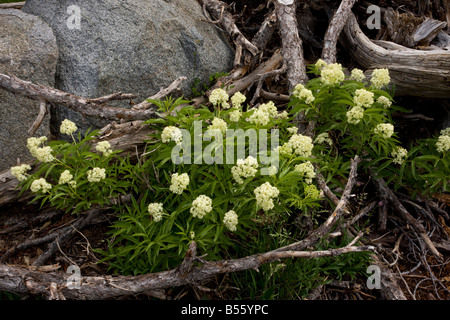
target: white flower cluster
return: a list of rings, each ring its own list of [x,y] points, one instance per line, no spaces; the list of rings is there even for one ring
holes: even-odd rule
[[[102,141],[98,143],[95,148],[96,148],[97,151],[102,152],[105,157],[107,157],[112,154],[113,150],[109,149],[111,148],[111,144],[107,141]]]
[[[438,138],[437,142],[436,143],[436,147],[437,151],[442,153],[450,150],[450,127],[447,128],[442,130],[441,130],[440,134],[441,134]]]
[[[267,102],[269,103],[262,104],[257,108],[249,118],[248,121],[253,124],[260,125],[267,125],[272,117],[273,118],[274,118],[278,116],[278,112],[276,107],[272,101]]]
[[[241,106],[246,100],[246,96],[239,92],[237,92],[231,97],[231,101],[233,106],[234,107],[239,109]]]
[[[27,177],[25,174],[28,170],[32,170],[30,166],[26,164],[21,164],[23,165],[11,167],[10,170],[11,174],[16,177],[19,181],[23,181],[27,179]]]
[[[77,127],[75,123],[67,119],[66,119],[61,123],[60,128],[60,132],[63,134],[72,135],[77,129]]]
[[[385,109],[389,108],[392,104],[393,103],[389,100],[390,99],[384,96],[380,96],[377,100],[378,103],[382,104]]]
[[[245,159],[246,160],[240,159],[237,160],[237,165],[232,167],[231,170],[234,179],[237,183],[241,184],[245,183],[244,182],[241,177],[247,178],[256,176],[258,165],[257,159],[251,156],[250,156]]]
[[[218,88],[219,89],[214,89],[211,93],[209,97],[209,102],[213,104],[213,106],[223,107],[221,108],[227,109],[230,107],[228,103],[229,96],[225,90]]]
[[[366,90],[364,89],[359,89],[355,91],[355,94],[353,100],[356,106],[368,108],[369,107],[374,103],[374,93]]]
[[[192,206],[190,209],[190,211],[193,216],[193,217],[197,217],[201,219],[208,213],[212,211],[212,199],[205,195],[200,195],[192,202]]]
[[[238,222],[238,216],[235,211],[231,210],[226,213],[225,214],[223,221],[224,225],[231,231],[233,232],[236,231]]]
[[[391,137],[394,133],[394,127],[392,124],[386,123],[384,124],[379,124],[375,127],[374,131],[375,133],[380,135],[384,138],[387,139]]]
[[[289,155],[295,154],[299,156],[306,157],[310,157],[312,153],[312,150],[314,146],[310,137],[303,135],[299,134],[295,134],[291,136],[288,142],[285,143],[281,146],[277,147],[277,149],[280,154]]]
[[[227,123],[222,119],[215,117],[214,118],[212,121],[212,124],[208,126],[208,129],[217,129],[221,131],[223,135],[226,132],[227,128]]]
[[[401,165],[404,161],[408,154],[408,152],[405,148],[401,147],[396,147],[391,153],[391,154],[393,158],[393,163],[395,163]]]
[[[180,176],[178,173],[174,173],[171,177],[171,182],[170,191],[176,194],[181,194],[187,187],[190,181],[189,177],[187,173],[182,173]]]
[[[313,95],[311,90],[307,89],[301,84],[297,84],[294,88],[293,93],[291,94],[299,99],[305,99],[305,103],[310,104],[315,100],[315,97]]]
[[[182,140],[182,133],[180,129],[176,127],[172,126],[168,126],[164,128],[162,133],[161,134],[161,138],[163,143],[169,143],[170,141],[174,141],[177,145],[181,144]]]
[[[232,110],[229,114],[230,120],[231,122],[235,122],[235,123],[239,122],[240,119],[242,115],[242,113],[239,109],[236,109]]]
[[[73,176],[70,172],[69,170],[66,170],[61,173],[58,184],[68,184],[72,187],[75,188],[76,186],[76,182],[77,181],[73,180]]]
[[[354,68],[351,73],[350,78],[351,79],[360,82],[361,82],[366,79],[365,78],[364,72],[360,69],[356,68]]]
[[[321,71],[321,81],[326,85],[335,85],[344,80],[345,79],[345,75],[342,69],[342,65],[338,63],[332,63],[334,64],[329,64],[323,67]]]
[[[327,66],[327,64],[324,60],[320,59],[319,58],[315,64],[315,68],[319,70],[320,70]]]
[[[40,145],[47,141],[47,137],[43,136],[39,138],[32,137],[27,139],[27,146],[32,156],[35,157],[38,161],[46,163],[51,162],[55,159],[53,155],[50,153],[53,151],[51,147],[50,146],[40,147]]]
[[[292,127],[288,127],[286,130],[291,134],[296,134],[298,132],[298,128],[294,126]]]
[[[327,132],[324,132],[318,135],[317,136],[314,141],[315,144],[321,144],[326,143],[331,146],[333,143],[332,139],[330,138]]]
[[[358,106],[353,106],[346,114],[347,118],[347,122],[351,124],[358,124],[364,116],[364,110],[362,107]]]
[[[103,168],[95,167],[92,169],[87,171],[87,178],[89,182],[94,183],[99,182],[104,179],[106,178],[106,170]]]
[[[263,209],[265,211],[271,210],[274,206],[274,204],[273,199],[279,196],[279,190],[275,187],[271,186],[269,182],[265,182],[265,183],[255,189],[254,192],[256,197],[257,205]]]
[[[440,131],[440,135],[443,135],[450,136],[450,127],[447,127],[447,128]]]
[[[312,179],[316,177],[316,174],[314,170],[314,167],[310,161],[306,161],[306,162],[299,164],[294,167],[294,170],[298,172],[305,178],[305,182],[308,184],[310,184],[312,183]]]
[[[34,180],[31,185],[30,188],[32,192],[37,192],[41,190],[44,193],[48,192],[52,187],[51,184],[47,183],[45,179],[43,178],[39,178],[41,179]]]
[[[385,85],[389,84],[390,82],[389,70],[386,68],[382,68],[384,69],[374,69],[372,73],[371,82],[375,88],[380,89]]]
[[[163,212],[163,204],[161,203],[152,203],[148,205],[148,211],[151,216],[152,216],[154,221],[157,222],[161,221],[162,220]]]

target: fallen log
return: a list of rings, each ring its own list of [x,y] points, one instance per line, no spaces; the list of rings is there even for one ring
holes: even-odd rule
[[[445,50],[422,51],[408,48],[391,50],[382,47],[376,44],[363,33],[354,14],[350,14],[343,31],[342,41],[347,51],[356,62],[370,74],[373,69],[378,68],[388,68],[390,72],[391,81],[396,87],[395,96],[417,96],[433,98],[450,98],[450,52]]]
[[[374,251],[374,246],[347,246],[342,248],[319,251],[271,251],[238,259],[215,261],[205,261],[197,256],[196,243],[192,242],[183,262],[179,267],[167,271],[137,276],[81,276],[78,283],[74,283],[70,273],[56,272],[44,272],[37,270],[23,267],[0,264],[0,290],[19,293],[45,294],[49,299],[87,299],[92,300],[105,299],[150,292],[157,292],[162,290],[187,284],[196,284],[221,274],[256,269],[262,265],[284,258],[310,258],[334,256],[347,253],[355,252]]]

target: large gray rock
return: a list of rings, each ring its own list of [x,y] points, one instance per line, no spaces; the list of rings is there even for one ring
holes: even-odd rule
[[[224,36],[211,23],[205,22],[201,6],[195,0],[102,0],[98,1],[84,0],[28,0],[22,10],[41,17],[54,29],[60,52],[57,70],[56,87],[64,91],[90,98],[100,97],[115,92],[133,93],[139,97],[135,102],[140,102],[169,84],[179,76],[185,76],[189,79],[183,83],[182,92],[188,98],[195,78],[205,83],[212,73],[228,71],[232,68],[234,53]],[[82,128],[92,125],[97,128],[104,125],[103,121],[88,121],[61,107],[55,118],[69,118]],[[77,10],[68,7],[75,4],[79,11],[80,23],[77,29]],[[115,105],[127,106],[128,102],[122,102]]]
[[[51,28],[40,18],[15,9],[0,10],[0,73],[7,74],[12,74],[22,79],[54,87],[58,50],[55,37]],[[15,165],[18,157],[23,162],[33,160],[26,146],[27,132],[33,123],[39,111],[39,103],[21,96],[0,90],[0,171],[7,169],[11,166]],[[49,116],[46,116],[43,123],[36,133],[36,136],[50,135]]]

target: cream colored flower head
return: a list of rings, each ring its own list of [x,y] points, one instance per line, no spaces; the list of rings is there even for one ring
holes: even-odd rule
[[[292,149],[294,154],[305,157],[310,157],[312,153],[312,150],[314,146],[310,137],[300,134],[295,134],[289,139],[288,144]]]
[[[354,68],[351,73],[350,79],[360,82],[363,82],[361,81],[365,80],[365,76],[363,71],[357,68]]]
[[[51,162],[55,159],[52,154],[52,149],[50,146],[40,147],[46,140],[47,142],[47,137],[43,136],[39,138],[31,137],[27,139],[27,146],[32,156],[36,158],[38,161],[46,163]]]
[[[148,205],[148,211],[151,216],[152,216],[154,221],[157,222],[161,221],[162,220],[163,212],[163,204],[161,203],[152,203]]]
[[[364,110],[362,107],[358,106],[354,106],[346,113],[347,121],[350,124],[358,124],[364,116]]]
[[[190,180],[188,174],[186,173],[179,174],[177,173],[173,173],[171,177],[171,186],[169,187],[170,191],[176,194],[180,194],[186,189],[189,184]]]
[[[375,133],[380,135],[384,138],[387,139],[391,137],[394,133],[394,127],[392,124],[386,123],[384,124],[379,124],[375,127],[374,131]]]
[[[237,165],[232,167],[231,170],[234,180],[239,184],[243,184],[244,182],[241,177],[247,178],[254,177],[256,174],[258,170],[258,163],[257,161],[254,157],[250,156],[245,159],[246,160],[240,159],[237,160]]]
[[[265,182],[265,183],[255,189],[254,192],[256,199],[257,205],[263,209],[265,211],[267,211],[273,209],[274,205],[273,199],[278,197],[279,193],[279,190],[275,187],[271,186],[270,182]]]
[[[246,100],[246,96],[239,92],[236,92],[231,98],[231,102],[233,106],[234,107],[239,109],[241,106]]]
[[[321,144],[325,143],[331,146],[333,143],[332,139],[330,138],[327,132],[324,132],[318,135],[317,136],[314,141],[315,144]]]
[[[366,90],[364,89],[359,89],[355,91],[355,94],[353,100],[356,106],[368,108],[369,107],[374,103],[374,93]]]
[[[436,145],[436,149],[437,151],[442,153],[446,152],[450,150],[450,136],[448,135],[440,135],[437,140]]]
[[[345,75],[342,69],[342,65],[338,63],[332,63],[334,64],[329,64],[324,67],[323,68],[321,72],[321,81],[326,85],[335,85],[341,82],[345,79]]]
[[[393,103],[389,100],[390,99],[384,96],[380,96],[377,100],[378,103],[382,104],[385,109],[388,109],[392,104]]]
[[[405,148],[401,147],[396,147],[391,153],[391,154],[393,158],[393,163],[395,163],[401,165],[404,161],[406,158],[408,154],[408,152]]]
[[[172,126],[168,126],[164,128],[162,133],[161,134],[161,138],[163,143],[169,143],[170,141],[174,141],[177,145],[181,144],[182,140],[182,133],[180,129],[176,127]]]
[[[237,230],[238,220],[238,216],[235,211],[231,210],[225,214],[223,221],[224,225],[231,231],[233,232]]]
[[[11,167],[10,170],[11,174],[16,177],[19,181],[23,181],[27,179],[26,171],[31,170],[31,168],[30,166],[26,164],[21,164],[23,165]]]
[[[73,180],[73,176],[70,172],[69,170],[66,170],[61,173],[58,184],[67,184],[73,187],[74,189],[76,186],[76,181]]]
[[[190,210],[190,213],[194,216],[192,217],[197,217],[201,219],[208,213],[212,211],[212,199],[205,195],[200,195],[192,202],[192,206]]]
[[[233,110],[229,113],[230,121],[235,123],[239,122],[240,119],[242,115],[242,113],[239,109],[235,109]]]
[[[39,178],[41,179],[34,180],[31,185],[30,188],[32,192],[36,192],[41,191],[44,193],[48,192],[52,188],[51,184],[47,183],[47,181],[43,178]]]
[[[219,89],[214,89],[211,93],[209,97],[209,102],[213,104],[213,106],[217,106],[222,107],[227,110],[230,106],[227,102],[229,100],[229,96],[225,90],[218,88]]]
[[[104,156],[107,157],[112,154],[113,151],[109,148],[111,148],[111,144],[107,141],[100,141],[96,146],[96,150],[103,153]]]
[[[106,178],[106,172],[105,168],[94,167],[93,169],[87,171],[87,178],[89,182],[94,183],[100,182],[102,180]]]
[[[316,173],[315,172],[314,167],[310,161],[306,161],[306,162],[299,164],[294,167],[294,170],[298,172],[305,178],[305,182],[308,184],[311,184],[313,180],[312,179],[316,177]]]
[[[390,83],[390,78],[389,71],[386,67],[382,69],[374,69],[372,73],[371,82],[375,88],[380,89],[384,86]]]
[[[320,59],[319,58],[315,64],[315,67],[319,70],[320,70],[327,66],[327,64],[324,60]]]
[[[60,128],[60,132],[63,134],[72,135],[77,129],[77,127],[75,123],[67,119],[65,119],[61,124]]]
[[[221,131],[223,135],[226,132],[227,128],[227,124],[223,119],[216,117],[213,118],[211,125],[208,126],[209,131],[210,130],[212,130],[216,129]]]

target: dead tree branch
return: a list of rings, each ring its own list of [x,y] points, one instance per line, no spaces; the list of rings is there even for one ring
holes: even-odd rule
[[[109,299],[120,296],[137,294],[189,284],[199,283],[217,275],[253,269],[258,269],[261,265],[285,258],[312,258],[334,256],[352,252],[374,251],[374,246],[348,246],[340,248],[321,251],[289,251],[285,250],[262,253],[238,259],[217,261],[205,261],[196,257],[196,243],[192,242],[183,262],[178,268],[156,273],[137,276],[89,276],[81,277],[80,289],[68,287],[69,274],[52,272],[47,273],[22,267],[0,264],[0,290],[21,293],[43,294],[50,298],[55,297],[61,299]],[[197,266],[193,264],[200,261],[201,265]]]
[[[324,38],[324,43],[322,53],[322,58],[325,62],[330,63],[335,63],[336,61],[337,45],[338,39],[342,30],[345,25],[350,13],[352,8],[356,1],[357,0],[343,0],[340,5],[338,9],[335,13],[329,25]]]
[[[129,109],[104,106],[94,102],[90,99],[83,98],[48,86],[34,84],[30,82],[22,80],[14,76],[9,76],[4,74],[0,74],[0,88],[13,93],[20,94],[34,100],[42,101],[42,100],[59,105],[63,105],[81,113],[84,116],[101,118],[111,120],[145,120],[151,118],[158,117],[157,113],[153,110],[133,110]]]
[[[296,16],[296,1],[292,1],[291,5],[287,5],[278,0],[275,0],[274,3],[280,31],[282,46],[283,63],[286,65],[287,70],[288,90],[292,90],[298,83],[303,83],[307,81],[308,77],[307,77],[303,54],[303,46],[302,41],[298,33],[298,24]]]

